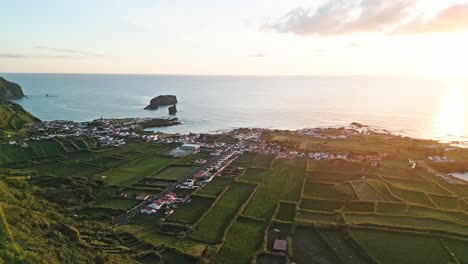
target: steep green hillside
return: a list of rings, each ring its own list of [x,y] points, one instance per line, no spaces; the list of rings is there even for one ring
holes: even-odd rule
[[[6,101],[0,101],[0,130],[18,130],[22,128],[27,124],[35,123],[40,120],[30,113],[26,111],[23,107],[18,104],[12,102]]]
[[[1,77],[0,78],[0,100],[5,100],[16,99],[24,97],[24,94],[21,87],[17,84],[12,82],[10,82]]]
[[[70,209],[71,205],[64,205],[64,199],[72,204],[85,202],[80,197],[94,197],[85,192],[98,193],[97,188],[102,189],[102,187],[90,182],[77,180],[82,187],[73,192],[71,188],[59,188],[60,183],[55,182],[56,186],[43,188],[29,184],[25,176],[35,172],[0,169],[0,264],[7,263],[137,263],[135,252],[143,256],[145,251],[158,256],[156,252],[151,252],[151,246],[147,247],[141,246],[137,249],[125,247],[123,238],[129,239],[129,234],[112,232],[107,224],[102,224],[89,219],[77,222],[74,218],[84,216],[78,213],[71,213]],[[48,198],[66,197],[59,202],[46,199],[44,195],[51,196]]]

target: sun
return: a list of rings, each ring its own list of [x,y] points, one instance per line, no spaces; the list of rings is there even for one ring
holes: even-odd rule
[[[453,81],[451,85],[448,89],[445,98],[443,98],[440,108],[437,115],[436,121],[436,125],[439,131],[443,134],[442,137],[447,137],[447,139],[453,136],[459,136],[464,134],[466,124],[465,124],[467,108],[467,95],[466,89],[463,85],[463,82],[457,81]]]

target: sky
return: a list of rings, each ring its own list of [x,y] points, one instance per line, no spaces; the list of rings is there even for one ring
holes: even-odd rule
[[[234,1],[182,0],[17,0],[13,1],[1,0],[2,14],[0,20],[0,72],[96,73],[164,74],[243,75],[464,75],[468,65],[468,0],[238,0]]]

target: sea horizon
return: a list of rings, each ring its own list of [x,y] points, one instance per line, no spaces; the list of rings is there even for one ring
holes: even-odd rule
[[[387,130],[395,134],[417,138],[438,140],[444,142],[468,142],[468,130],[461,120],[453,120],[453,124],[440,124],[438,120],[444,112],[449,111],[445,98],[454,95],[447,83],[443,79],[418,76],[333,76],[317,75],[311,76],[223,75],[122,74],[48,73],[4,73],[3,76],[21,85],[27,97],[16,101],[43,121],[64,120],[83,122],[101,118],[148,117],[176,117],[183,123],[179,126],[159,128],[153,130],[170,133],[194,133],[217,132],[241,128],[263,128],[293,130],[318,127],[335,127],[346,126],[353,122],[358,122],[376,129]],[[150,99],[162,94],[175,94],[179,100],[177,107],[180,111],[174,116],[169,116],[166,107],[151,111],[142,109],[148,104]],[[460,118],[468,112],[465,108],[462,113],[456,117]],[[462,90],[466,89],[466,83],[462,83]]]

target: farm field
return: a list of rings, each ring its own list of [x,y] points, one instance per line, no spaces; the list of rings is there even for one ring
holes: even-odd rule
[[[174,213],[168,217],[168,220],[183,223],[192,224],[196,222],[210,207],[214,201],[214,199],[198,196],[192,196],[191,201],[192,202],[182,205],[176,209]]]
[[[89,225],[75,225],[84,242],[95,244],[97,249],[114,254],[131,254],[151,251],[151,254],[142,253],[138,263],[156,263],[161,259],[169,263],[296,263],[300,264],[345,263],[409,263],[413,264],[468,263],[468,185],[449,183],[419,167],[412,169],[408,164],[408,157],[425,158],[420,145],[402,138],[387,141],[382,135],[344,139],[324,139],[290,136],[282,134],[267,139],[302,150],[351,152],[355,155],[372,155],[377,151],[386,151],[379,166],[342,160],[313,160],[306,154],[296,159],[276,159],[276,153],[285,146],[276,145],[261,154],[245,152],[227,167],[229,171],[196,189],[172,189],[178,180],[203,166],[194,162],[198,159],[211,159],[211,147],[183,157],[173,157],[165,155],[178,144],[132,143],[117,147],[100,147],[88,138],[60,138],[52,140],[33,141],[27,146],[0,145],[0,163],[12,170],[26,170],[28,174],[16,174],[8,180],[21,188],[26,175],[31,175],[31,182],[45,188],[38,195],[56,200],[66,200],[65,212],[70,215],[70,226],[83,220],[102,229],[95,233],[79,230]],[[173,203],[168,215],[160,213],[146,215],[140,212],[148,203],[136,200],[136,196],[142,194],[157,196],[166,188],[181,198],[190,195],[191,202],[185,204]],[[110,229],[111,225],[137,204],[143,207],[129,212],[131,220]],[[236,142],[231,136],[210,136],[210,142]],[[286,251],[272,249],[276,238],[287,242]],[[119,243],[107,244],[111,236],[101,236],[104,230],[118,236]],[[18,200],[18,195],[4,195],[4,199]],[[465,157],[459,152],[452,157]],[[0,185],[0,191],[5,190],[5,185]],[[66,190],[73,189],[72,195]]]
[[[229,188],[209,212],[195,228],[195,230],[189,237],[209,243],[217,243],[222,237],[229,223],[238,212],[240,208],[246,201],[254,190],[255,186],[256,185],[232,181],[229,185]]]
[[[192,172],[196,169],[196,168],[188,166],[170,166],[158,172],[150,176],[150,177],[159,179],[170,180],[178,180]]]
[[[228,232],[226,240],[220,250],[210,262],[213,263],[226,264],[231,263],[250,264],[252,258],[255,258],[255,252],[260,248],[263,238],[263,232],[265,227],[265,223],[244,218],[239,218],[234,224]],[[231,256],[237,256],[234,258]]]
[[[114,198],[116,199],[107,199],[99,202],[94,205],[97,207],[102,207],[116,209],[129,209],[137,205],[139,203],[138,202],[134,200],[126,199]]]

